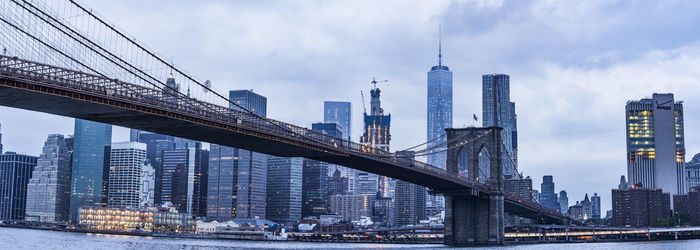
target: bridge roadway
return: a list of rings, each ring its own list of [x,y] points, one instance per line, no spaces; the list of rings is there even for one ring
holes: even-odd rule
[[[248,113],[212,104],[159,89],[146,87],[100,76],[7,56],[0,55],[0,105],[105,123],[249,150],[277,156],[300,157],[317,160],[394,178],[425,186],[437,193],[446,192],[466,192],[487,196],[492,193],[487,186],[424,163],[401,157],[395,154],[333,137],[311,130],[282,122],[268,119],[264,120]],[[524,202],[507,195],[505,211],[531,218],[544,218],[548,221],[566,221],[558,212]]]

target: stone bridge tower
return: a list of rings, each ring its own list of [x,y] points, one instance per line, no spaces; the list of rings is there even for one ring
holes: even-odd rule
[[[446,132],[448,145],[446,168],[449,173],[457,174],[469,180],[479,184],[470,189],[460,190],[450,190],[438,191],[445,196],[445,233],[444,240],[447,245],[493,245],[504,244],[504,203],[502,163],[502,150],[501,127],[491,127],[481,128],[471,127],[458,129],[448,128]]]

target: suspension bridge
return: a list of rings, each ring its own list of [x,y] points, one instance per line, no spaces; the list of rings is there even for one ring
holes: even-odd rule
[[[323,134],[306,128],[260,116],[231,101],[209,85],[204,83],[125,33],[90,9],[75,1],[40,1],[8,0],[0,3],[0,45],[3,49],[0,58],[0,105],[105,123],[249,150],[277,156],[300,157],[317,160],[406,181],[427,187],[434,193],[444,194],[447,201],[446,244],[503,244],[503,213],[506,212],[546,223],[568,223],[569,219],[557,211],[545,208],[529,199],[503,193],[502,160],[501,150],[505,150],[500,135],[500,128],[472,128],[448,130],[446,142],[415,151],[416,156],[448,151],[447,169],[443,169],[365,144],[361,144]],[[488,167],[479,169],[477,154],[485,147],[491,153]],[[458,161],[459,152],[475,153],[468,161]],[[169,74],[179,85],[168,85],[164,80]],[[488,234],[479,233],[478,227],[490,229]],[[188,86],[185,94],[180,87]],[[468,169],[462,175],[459,169]]]

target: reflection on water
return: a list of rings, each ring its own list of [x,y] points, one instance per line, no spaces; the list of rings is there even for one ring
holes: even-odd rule
[[[215,240],[184,239],[153,237],[127,236],[121,235],[72,233],[10,228],[0,228],[0,246],[6,249],[101,249],[109,250],[128,249],[272,249],[384,249],[400,248],[423,249],[448,248],[440,245],[373,244],[339,243],[274,242]],[[680,249],[700,249],[700,240],[691,240],[687,241],[641,242],[607,243],[559,244],[517,245],[510,246],[488,247],[489,250],[504,249],[520,249],[539,250],[558,249],[575,250],[579,249],[594,250]]]

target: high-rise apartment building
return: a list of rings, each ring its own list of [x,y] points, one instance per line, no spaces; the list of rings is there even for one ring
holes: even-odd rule
[[[612,225],[622,227],[628,226],[633,227],[643,227],[652,226],[657,219],[669,217],[671,215],[670,211],[670,197],[668,193],[663,193],[661,189],[649,189],[637,186],[631,186],[627,189],[612,189]]]
[[[504,150],[502,150],[503,166],[503,173],[506,178],[517,177],[518,172],[515,172],[517,155],[513,154],[518,150],[513,148],[514,142],[518,140],[513,137],[517,135],[516,130],[515,104],[510,101],[510,76],[503,74],[488,74],[482,76],[482,103],[483,111],[482,118],[484,127],[495,126],[503,128],[502,135]]]
[[[267,181],[267,193],[266,218],[275,222],[290,225],[299,221],[302,217],[302,186],[303,158],[297,157],[281,157],[271,156],[268,158]]]
[[[112,131],[111,125],[79,119],[75,119],[74,138],[74,147],[72,159],[71,190],[71,221],[77,222],[78,211],[81,206],[101,206],[107,204],[107,195],[109,171],[109,160]]]
[[[14,152],[6,152],[0,156],[0,220],[21,220],[25,219],[27,192],[28,184],[32,176],[32,172],[37,164],[37,157],[28,155],[18,154]]]
[[[660,94],[654,93],[651,98],[645,98],[638,101],[628,101],[626,105],[627,140],[627,164],[628,176],[630,185],[640,185],[645,188],[658,189],[671,194],[683,194],[685,189],[684,167],[685,163],[683,108],[682,102],[675,102],[672,94]]]
[[[65,222],[69,220],[70,210],[70,184],[71,180],[70,155],[64,136],[59,134],[52,134],[48,136],[33,172],[27,188],[26,219],[44,222]]]
[[[541,192],[539,202],[542,205],[548,208],[555,210],[560,210],[561,208],[557,198],[557,194],[554,192],[555,188],[555,185],[553,181],[553,176],[549,175],[543,176],[543,181],[541,185]]]
[[[138,208],[141,204],[141,177],[144,166],[146,162],[146,144],[135,142],[120,142],[118,143],[112,143],[109,165],[108,206],[112,207],[133,208]]]
[[[687,216],[691,224],[696,224],[700,223],[700,187],[696,187],[690,188],[687,194],[683,195],[674,195],[673,198],[674,213]]]
[[[335,123],[339,125],[342,131],[343,139],[351,141],[351,132],[352,110],[350,102],[330,101],[324,101],[324,123]]]

